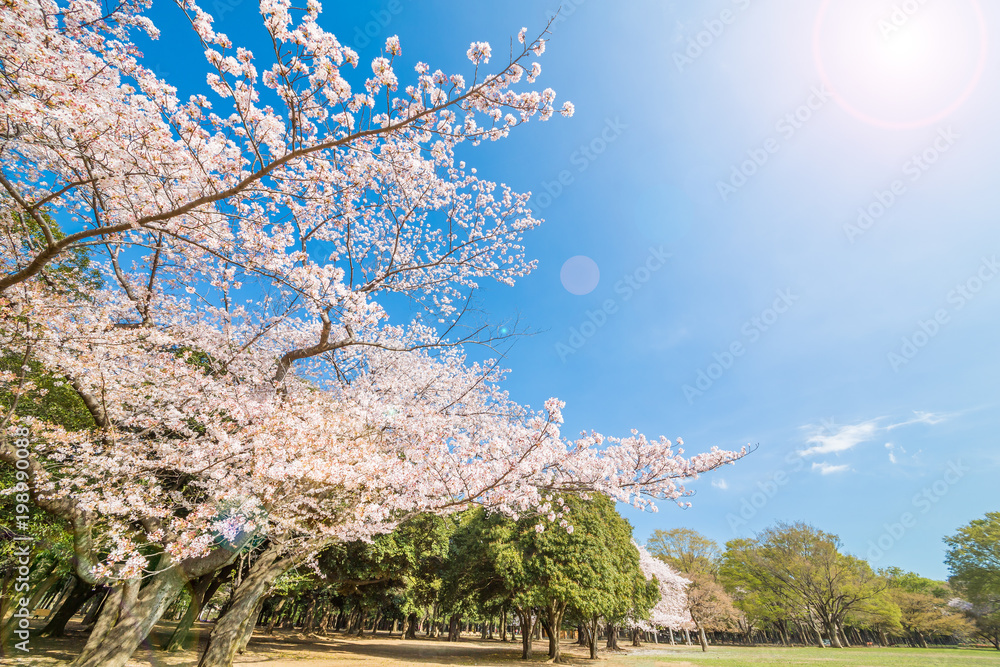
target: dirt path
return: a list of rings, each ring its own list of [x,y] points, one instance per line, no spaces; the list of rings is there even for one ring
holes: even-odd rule
[[[284,632],[271,636],[256,633],[246,654],[237,657],[236,664],[241,667],[290,667],[303,664],[313,667],[401,667],[408,665],[435,666],[454,665],[505,666],[515,664],[531,664],[520,660],[520,642],[482,641],[468,637],[457,643],[425,639],[402,641],[397,634],[391,637],[384,635],[359,639],[336,635],[332,637],[304,637],[297,633]],[[45,667],[62,664],[77,653],[85,640],[84,634],[71,625],[67,638],[51,639],[32,639],[30,656],[21,663],[33,667]],[[197,667],[197,653],[193,650],[168,654],[150,647],[163,643],[169,628],[158,628],[149,643],[137,651],[128,667]],[[600,665],[604,667],[619,667],[625,663],[622,659],[629,655],[662,655],[667,647],[650,645],[641,649],[612,654],[602,651],[599,661],[589,661],[586,649],[564,640],[562,647],[564,663],[574,665]],[[535,641],[532,663],[545,663],[547,659],[547,640]],[[206,640],[212,626],[200,623],[197,632],[199,642]],[[675,650],[680,661],[687,648],[679,647]],[[638,665],[635,661],[629,661],[630,667]]]

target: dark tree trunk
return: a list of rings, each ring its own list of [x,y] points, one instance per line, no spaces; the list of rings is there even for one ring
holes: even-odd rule
[[[418,617],[416,613],[412,611],[407,618],[407,625],[405,633],[405,639],[415,640],[417,631]]]
[[[39,634],[43,636],[63,637],[66,625],[75,613],[98,591],[94,587],[78,578],[74,578],[75,582],[69,595],[48,621]]]
[[[288,601],[288,597],[281,597],[278,601],[270,616],[266,627],[265,634],[272,635],[275,626],[281,617],[282,610]]]
[[[606,627],[607,638],[606,647],[609,650],[620,650],[617,641],[617,627],[613,624],[609,623]]]
[[[448,639],[449,642],[458,642],[460,639],[462,618],[457,615],[451,615],[450,620]]]

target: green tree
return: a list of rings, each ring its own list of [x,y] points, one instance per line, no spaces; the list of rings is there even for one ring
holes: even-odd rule
[[[950,581],[969,603],[967,610],[975,623],[976,633],[1000,651],[1000,512],[988,512],[983,519],[977,519],[962,527],[955,534],[944,539],[948,547],[945,561],[951,573]]]
[[[700,572],[715,572],[721,552],[718,543],[691,529],[679,528],[666,531],[656,529],[645,545],[652,555],[669,564],[681,573],[694,574]]]

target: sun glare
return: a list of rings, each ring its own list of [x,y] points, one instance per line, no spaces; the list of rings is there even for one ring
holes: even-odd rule
[[[985,23],[977,0],[910,0],[874,3],[864,0],[825,0],[817,18],[814,37],[814,56],[821,76],[841,106],[860,119],[879,126],[903,129],[923,126],[938,122],[959,108],[975,90],[985,66],[987,44]]]

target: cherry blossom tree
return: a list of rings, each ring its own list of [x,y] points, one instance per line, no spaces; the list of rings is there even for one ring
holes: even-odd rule
[[[638,620],[633,623],[642,631],[655,631],[660,628],[673,628],[694,627],[688,608],[686,593],[687,586],[691,583],[661,559],[653,557],[642,545],[636,544],[639,554],[639,567],[648,580],[655,578],[659,586],[660,598],[651,611],[649,620]]]
[[[261,17],[274,48],[264,63],[213,28],[211,17],[193,1],[178,4],[206,52],[206,89],[185,99],[144,64],[134,35],[159,36],[143,0],[123,1],[107,11],[87,0],[31,0],[0,5],[0,107],[5,121],[0,136],[0,335],[5,353],[23,359],[22,371],[0,377],[25,400],[44,400],[29,378],[29,361],[72,390],[94,425],[84,429],[26,417],[8,405],[0,461],[23,466],[18,478],[39,507],[66,520],[73,531],[77,576],[114,588],[76,667],[121,667],[186,583],[224,567],[245,549],[263,550],[214,633],[202,665],[229,665],[254,609],[273,579],[334,541],[370,537],[422,512],[447,513],[477,503],[515,516],[536,512],[555,522],[559,510],[549,501],[555,491],[599,492],[643,508],[687,494],[681,481],[737,459],[743,453],[716,450],[686,459],[670,440],[588,434],[571,440],[560,433],[562,403],[553,398],[533,411],[506,396],[496,362],[471,362],[462,345],[496,340],[488,326],[468,324],[469,301],[483,279],[509,284],[534,268],[522,245],[523,234],[539,224],[527,206],[528,196],[481,178],[454,155],[459,144],[502,139],[522,123],[555,115],[555,92],[533,90],[546,40],[520,33],[505,63],[490,71],[491,47],[475,41],[467,52],[471,72],[448,75],[421,62],[404,88],[393,66],[402,49],[392,36],[368,74],[351,74],[360,57],[319,25],[320,3],[310,0],[303,11],[282,0],[260,2]],[[34,446],[20,457],[13,436],[27,428]],[[93,261],[100,276],[93,280],[80,260]]]

